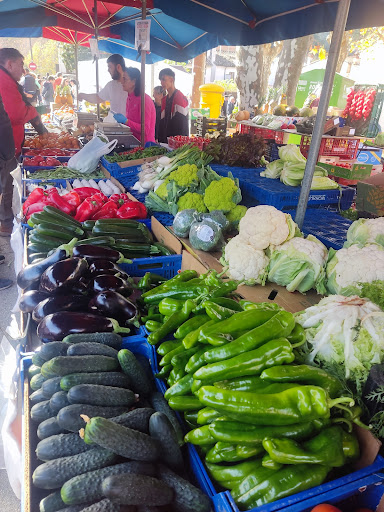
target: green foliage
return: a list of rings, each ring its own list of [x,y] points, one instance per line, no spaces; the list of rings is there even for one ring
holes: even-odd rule
[[[62,59],[66,69],[67,74],[68,73],[74,73],[75,71],[75,49],[74,45],[66,43],[60,43],[60,53],[61,59]]]
[[[221,86],[225,89],[225,92],[237,92],[237,87],[236,82],[232,79],[228,79],[224,80],[216,80],[213,82]]]

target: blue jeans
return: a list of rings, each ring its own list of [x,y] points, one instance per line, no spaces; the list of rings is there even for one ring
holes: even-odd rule
[[[17,167],[17,162],[15,156],[13,158],[7,161],[0,159],[0,191],[1,195],[0,200],[0,220],[1,226],[6,227],[12,227],[13,223],[13,213],[12,209],[13,189],[13,179],[10,173]]]

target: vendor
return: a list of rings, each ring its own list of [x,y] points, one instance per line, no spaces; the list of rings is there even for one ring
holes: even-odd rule
[[[159,126],[159,131],[158,138],[159,142],[168,142],[167,138],[170,136],[182,135],[189,136],[188,117],[189,111],[187,98],[180,91],[175,88],[175,73],[170,68],[166,68],[160,71],[159,76],[162,88],[167,91],[167,95],[163,98],[161,108],[161,118]]]
[[[123,57],[118,54],[112,54],[107,60],[108,70],[111,76],[112,80],[105,85],[98,93],[93,94],[79,93],[78,96],[78,101],[84,100],[94,104],[101,103],[108,101],[109,102],[112,113],[116,113],[125,114],[126,110],[127,96],[127,92],[123,89],[122,82],[123,73],[125,69],[125,62]]]
[[[128,94],[126,105],[126,116],[121,114],[114,114],[115,120],[120,123],[125,124],[131,128],[133,134],[143,145],[147,142],[155,142],[155,135],[156,113],[154,104],[150,96],[145,93],[145,141],[141,141],[141,97],[140,93],[141,87],[141,74],[139,70],[130,66],[124,71],[122,81],[123,88]]]

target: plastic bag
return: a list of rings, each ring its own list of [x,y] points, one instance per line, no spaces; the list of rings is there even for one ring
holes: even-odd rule
[[[72,156],[68,162],[68,168],[84,173],[90,173],[96,170],[100,157],[111,152],[115,147],[118,141],[115,139],[107,143],[103,142],[96,134],[82,149],[73,156]]]

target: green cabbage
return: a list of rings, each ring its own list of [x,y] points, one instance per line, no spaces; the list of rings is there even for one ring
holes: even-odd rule
[[[280,176],[280,180],[286,185],[291,186],[300,186],[304,176],[306,163],[285,162],[283,169]],[[315,166],[314,176],[327,176],[327,171],[323,168],[319,166]]]
[[[280,159],[278,159],[267,164],[265,171],[261,172],[260,175],[261,176],[268,178],[275,179],[279,178],[284,165],[284,161]]]
[[[279,156],[284,162],[299,163],[306,163],[306,159],[302,154],[299,147],[293,144],[289,144],[287,145],[281,146],[278,151],[279,152]]]
[[[329,178],[325,176],[321,176],[315,175],[312,180],[311,189],[312,190],[326,190],[339,189],[339,185],[336,182]]]
[[[360,219],[352,223],[347,232],[347,240],[344,245],[345,248],[355,244],[362,246],[368,244],[375,243],[384,247],[384,217],[380,217],[375,219]]]

